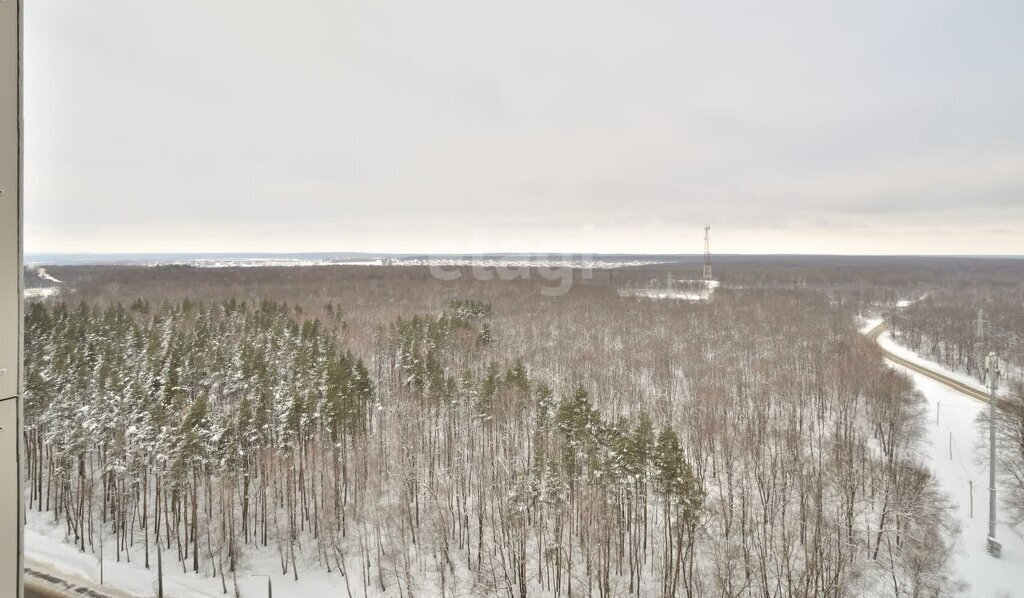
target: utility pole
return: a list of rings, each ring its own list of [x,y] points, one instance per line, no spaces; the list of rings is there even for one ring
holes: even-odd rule
[[[22,0],[0,1],[0,597],[18,597],[22,595],[23,546],[21,474],[22,314],[22,217],[21,36]]]
[[[1000,361],[995,352],[990,351],[985,355],[986,339],[986,321],[984,309],[979,308],[976,322],[976,348],[978,361],[982,374],[982,382],[986,383],[990,392],[989,403],[989,448],[990,452],[989,475],[989,524],[987,540],[987,552],[998,559],[1001,555],[1001,544],[996,540],[997,504],[996,475],[996,429],[997,407],[997,390],[1000,377],[1002,373]]]
[[[984,377],[985,359],[985,330],[986,322],[984,308],[979,308],[977,318],[975,322],[976,329],[975,354],[977,361],[977,366],[983,378]]]
[[[979,308],[976,322],[976,347],[979,363],[983,376],[983,382],[987,384],[990,392],[989,403],[989,447],[990,451],[989,478],[989,524],[987,540],[987,552],[998,559],[1001,555],[1001,544],[996,540],[997,502],[996,477],[996,428],[997,406],[997,391],[999,380],[1001,375],[1000,362],[995,352],[991,351],[985,356],[986,334],[986,321],[984,309]]]
[[[999,359],[994,352],[990,352],[985,361],[985,373],[990,391],[989,426],[990,462],[990,490],[989,523],[987,542],[987,549],[990,554],[998,559],[1001,555],[1001,545],[996,539],[996,422],[997,390],[999,378],[1001,374]]]
[[[711,225],[706,225],[704,229],[705,234],[704,237],[704,254],[702,278],[706,281],[713,280],[709,237]]]

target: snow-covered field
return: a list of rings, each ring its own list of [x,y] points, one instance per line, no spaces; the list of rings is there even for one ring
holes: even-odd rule
[[[405,258],[397,257],[366,260],[309,259],[293,258],[201,258],[185,260],[145,262],[148,266],[171,265],[184,265],[207,268],[240,267],[282,267],[339,265],[362,266],[385,266],[468,267],[472,266],[488,268],[571,268],[608,269],[632,266],[654,265],[662,262],[637,260],[624,261],[578,258],[539,257],[505,258],[466,257],[462,258]]]
[[[62,282],[48,273],[45,268],[33,266],[27,266],[25,274],[25,283],[27,287],[24,290],[24,297],[29,300],[38,299],[45,299],[54,296],[59,293]]]
[[[709,281],[697,280],[682,280],[676,282],[680,288],[659,287],[655,286],[648,287],[619,289],[619,295],[625,297],[631,297],[655,299],[672,299],[692,301],[708,301],[719,285],[719,281],[713,280]]]
[[[382,265],[382,260],[359,260],[349,261],[325,259],[277,258],[196,258],[198,259],[164,261],[160,260],[145,262],[146,266],[154,266],[173,265],[209,268],[246,267],[301,267],[335,265],[356,265],[365,266]]]
[[[468,266],[518,268],[575,268],[608,269],[635,266],[654,265],[662,262],[641,260],[621,261],[604,260],[597,258],[593,259],[579,258],[553,258],[492,259],[484,258],[442,259],[397,258],[388,261],[389,265],[408,266],[424,266],[445,267]]]
[[[40,267],[36,269],[36,274],[39,278],[56,284],[60,284],[62,282],[48,273],[45,269]]]
[[[24,290],[24,295],[26,299],[44,299],[56,295],[59,291],[59,287],[38,287],[36,288],[28,288]]]
[[[988,483],[987,432],[976,424],[978,416],[987,406],[919,373],[895,364],[889,365],[909,374],[926,400],[927,440],[923,457],[954,506],[954,514],[962,530],[953,559],[956,574],[966,585],[964,596],[993,597],[1024,596],[1024,535],[1004,522],[997,525],[997,538],[1002,542],[1002,557],[998,559],[988,555],[986,548],[988,513]],[[892,353],[982,390],[981,384],[969,376],[952,372],[896,344],[886,332],[879,336],[879,344]],[[862,331],[866,332],[878,324],[880,320],[866,321]]]

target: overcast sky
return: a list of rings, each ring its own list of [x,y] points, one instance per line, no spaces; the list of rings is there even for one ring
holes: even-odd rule
[[[712,224],[715,249],[723,252],[1024,254],[1024,3],[1019,0],[798,2],[541,0],[291,0],[31,0],[25,3],[26,251],[35,252],[282,251],[553,251],[698,253],[705,220]]]

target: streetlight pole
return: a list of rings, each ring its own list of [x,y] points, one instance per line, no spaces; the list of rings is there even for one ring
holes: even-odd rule
[[[990,490],[989,523],[987,542],[987,552],[998,559],[1001,555],[1001,545],[996,539],[996,420],[997,392],[998,381],[1001,373],[999,360],[994,351],[990,352],[985,361],[985,372],[990,392],[989,427],[990,461]]]

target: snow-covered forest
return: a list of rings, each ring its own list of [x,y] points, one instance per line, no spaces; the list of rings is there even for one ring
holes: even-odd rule
[[[990,279],[974,280],[971,284],[941,285],[922,299],[896,311],[890,319],[894,340],[921,355],[926,356],[950,370],[967,374],[986,384],[983,358],[987,351],[994,351],[1003,363],[997,419],[997,438],[1000,466],[999,479],[1011,510],[1007,519],[1018,525],[1024,524],[1024,281],[1019,277],[995,277]],[[984,310],[982,327],[985,335],[979,339],[976,323],[979,309]]]
[[[218,580],[226,594],[269,553],[277,565],[262,573],[295,579],[314,572],[334,575],[341,595],[553,596],[945,595],[956,585],[947,562],[953,538],[944,497],[920,459],[922,400],[906,377],[885,366],[872,344],[857,332],[857,301],[840,300],[816,285],[723,285],[709,302],[665,301],[619,297],[616,277],[600,272],[561,298],[541,295],[537,280],[441,282],[412,267],[256,269],[210,273],[188,268],[59,269],[68,289],[58,298],[28,304],[26,322],[26,389],[27,507],[64,526],[68,542],[101,559],[138,561],[151,570],[171,568]]]

